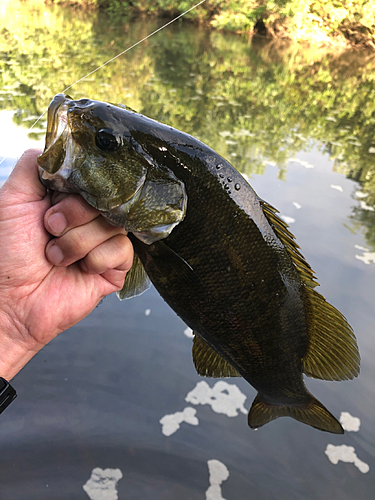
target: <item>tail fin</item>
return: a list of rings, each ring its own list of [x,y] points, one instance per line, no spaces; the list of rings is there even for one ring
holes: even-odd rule
[[[252,429],[256,429],[273,420],[279,417],[289,416],[301,422],[323,431],[339,434],[343,434],[344,430],[338,421],[319,401],[310,394],[307,402],[303,404],[293,405],[277,405],[264,402],[258,394],[254,400],[248,416],[248,424]]]

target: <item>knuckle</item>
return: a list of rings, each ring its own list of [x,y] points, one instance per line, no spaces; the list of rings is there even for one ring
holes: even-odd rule
[[[75,227],[86,223],[96,218],[99,214],[97,210],[89,205],[80,195],[75,194],[71,194],[67,196],[63,196],[59,197],[54,209],[64,213],[70,227]],[[61,195],[65,195],[62,192]]]

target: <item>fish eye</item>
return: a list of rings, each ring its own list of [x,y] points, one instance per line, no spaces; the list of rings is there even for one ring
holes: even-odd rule
[[[95,142],[98,148],[104,151],[113,151],[117,149],[120,145],[118,138],[111,131],[104,129],[100,129],[97,133],[95,137]]]

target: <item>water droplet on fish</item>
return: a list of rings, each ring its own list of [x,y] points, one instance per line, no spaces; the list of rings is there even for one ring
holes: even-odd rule
[[[228,177],[227,180],[228,182],[232,182],[232,178]]]
[[[229,185],[227,184],[225,184],[224,187],[227,191],[229,189]]]
[[[239,185],[241,184],[236,183],[234,187],[235,187],[235,190],[239,191],[241,186]]]
[[[223,165],[222,164],[219,164],[215,166],[217,167],[215,168],[220,169]]]
[[[221,178],[224,178],[224,174],[219,174],[220,179]]]

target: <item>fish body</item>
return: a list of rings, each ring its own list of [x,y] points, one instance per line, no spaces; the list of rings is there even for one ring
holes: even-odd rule
[[[290,416],[321,430],[343,433],[341,425],[325,407],[308,392],[302,374],[322,379],[339,380],[354,378],[359,372],[359,354],[354,334],[343,316],[313,289],[317,284],[310,266],[306,263],[285,223],[277,215],[277,211],[259,197],[245,180],[228,162],[207,146],[193,137],[121,106],[83,99],[75,101],[58,94],[50,105],[45,151],[39,158],[41,180],[52,189],[79,193],[113,224],[125,227],[134,246],[136,257],[132,270],[127,276],[120,298],[127,298],[143,291],[149,278],[164,299],[194,332],[193,358],[198,374],[214,377],[243,376],[258,392],[248,416],[249,427],[256,428],[280,416]]]

